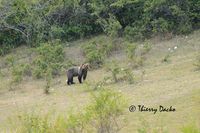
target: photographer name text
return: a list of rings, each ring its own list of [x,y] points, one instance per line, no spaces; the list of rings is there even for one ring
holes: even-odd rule
[[[132,105],[130,106],[129,107],[129,111],[132,112],[137,112],[135,111],[140,112],[153,112],[151,113],[156,114],[158,112],[174,112],[177,110],[172,106],[167,106],[169,107],[160,105],[157,107],[149,107],[144,105],[140,105],[134,106],[136,105]]]

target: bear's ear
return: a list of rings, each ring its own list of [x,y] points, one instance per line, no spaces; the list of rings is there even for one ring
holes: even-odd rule
[[[88,69],[90,65],[88,64],[90,63],[85,63],[83,66],[84,69]]]
[[[80,68],[84,67],[84,64],[82,64],[81,63]]]

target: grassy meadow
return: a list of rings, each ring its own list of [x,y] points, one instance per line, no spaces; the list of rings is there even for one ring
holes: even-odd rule
[[[161,39],[156,37],[145,41],[151,44],[151,49],[147,54],[143,65],[135,69],[131,69],[134,75],[134,82],[131,84],[125,81],[121,81],[114,83],[108,82],[105,86],[106,89],[110,89],[123,95],[128,103],[123,108],[123,113],[119,117],[119,121],[122,121],[119,133],[200,133],[200,72],[195,65],[200,49],[200,31],[198,30],[186,36],[175,36],[171,39]],[[41,116],[45,116],[49,117],[49,121],[57,123],[59,126],[59,121],[55,122],[59,116],[67,117],[71,112],[76,113],[82,112],[86,106],[93,102],[92,95],[97,94],[101,91],[101,87],[95,91],[93,88],[106,77],[112,75],[110,71],[106,69],[105,64],[100,68],[92,70],[89,70],[87,79],[83,84],[79,84],[77,78],[75,78],[76,85],[67,86],[66,81],[66,75],[65,70],[58,76],[52,79],[51,86],[49,89],[50,94],[44,94],[45,83],[44,79],[35,79],[31,77],[24,77],[23,81],[18,84],[10,85],[12,78],[11,70],[6,63],[7,58],[10,56],[14,56],[16,63],[30,63],[35,56],[34,49],[22,46],[12,50],[9,54],[0,58],[1,71],[0,72],[0,132],[20,132],[21,124],[19,118],[26,114],[28,116],[34,114]],[[97,37],[66,43],[64,49],[65,56],[71,59],[76,64],[80,64],[86,60],[82,52],[82,47],[83,45],[94,41],[107,44],[113,42],[112,38],[102,35],[97,36]],[[118,47],[118,44],[122,45],[125,42],[119,38],[115,44],[117,49],[112,51],[105,61],[106,63],[114,60],[120,68],[129,67],[130,62],[126,55],[126,51]],[[144,105],[148,107],[153,107],[157,108],[161,105],[167,107],[173,106],[176,110],[175,112],[158,112],[154,115],[153,112],[129,112],[129,105]],[[145,42],[138,42],[138,46],[143,46]],[[79,132],[74,130],[68,132]],[[93,132],[92,131],[84,131],[86,132]],[[44,130],[43,132],[48,132]]]

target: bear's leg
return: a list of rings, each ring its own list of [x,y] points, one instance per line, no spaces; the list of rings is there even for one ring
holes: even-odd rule
[[[73,76],[71,79],[71,84],[75,84],[75,82],[73,82]]]
[[[68,78],[67,84],[70,85],[72,84],[71,80],[72,79]]]
[[[69,86],[70,84],[70,82],[68,78],[67,83]]]
[[[78,76],[79,83],[82,83],[82,80],[81,82],[82,77],[80,76]]]
[[[73,77],[72,76],[68,76],[68,79],[67,84],[69,85],[73,84]]]

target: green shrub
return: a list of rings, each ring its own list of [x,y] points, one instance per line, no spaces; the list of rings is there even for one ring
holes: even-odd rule
[[[35,66],[33,70],[32,74],[33,72],[33,77],[37,79],[39,79],[43,77],[44,77],[44,73],[42,69],[40,67],[36,66],[36,68]]]
[[[104,77],[103,80],[98,82],[94,85],[93,90],[97,90],[102,88],[104,86],[108,84],[110,84],[110,79],[112,82],[112,78],[108,76],[109,77]]]
[[[49,115],[47,115],[41,116],[35,113],[30,114],[26,113],[25,113],[19,116],[19,123],[21,126],[17,128],[17,132],[22,133],[43,133],[48,132],[50,133],[51,131],[50,119]]]
[[[103,19],[101,18],[97,20],[98,22],[102,26],[105,33],[112,37],[118,37],[119,33],[119,32],[122,27],[120,23],[116,18],[116,17],[110,14],[108,19]]]
[[[52,25],[51,28],[51,35],[53,39],[61,39],[63,34],[64,34],[64,32],[63,28],[55,25]]]
[[[12,55],[10,55],[6,57],[5,62],[8,67],[13,67],[15,62],[15,57]]]
[[[47,72],[48,68],[52,69],[52,75],[57,76],[55,75],[59,75],[59,71],[60,73],[62,66],[63,68],[64,56],[64,49],[62,45],[61,45],[59,41],[57,41],[50,43],[46,43],[42,44],[38,47],[36,51],[38,54],[38,55],[35,59],[33,63],[35,65],[35,69],[33,73],[36,78],[40,78],[45,77],[45,73]]]
[[[152,48],[151,44],[147,42],[145,42],[142,48],[141,52],[141,56],[144,56],[149,53]]]
[[[106,66],[105,65],[107,71],[111,72],[111,75],[113,76],[109,77],[105,77],[103,81],[99,82],[102,83],[99,85],[104,84],[105,86],[105,82],[106,82],[111,79],[111,82],[112,80],[115,84],[116,83],[120,81],[126,81],[131,84],[134,83],[134,76],[130,68],[126,68],[120,67],[116,61],[114,61],[107,63]]]
[[[120,73],[120,67],[119,67],[117,62],[113,61],[111,62],[106,64],[106,67],[107,71],[111,72],[112,76],[112,79],[115,83],[118,82],[119,78],[118,80],[118,77]]]
[[[144,44],[140,46],[134,43],[127,43],[125,49],[127,56],[129,60],[129,62],[132,68],[136,68],[142,66],[143,66],[145,59],[146,61],[146,56],[149,52],[151,49],[151,45],[147,42],[144,43]]]
[[[126,45],[126,49],[125,50],[129,59],[134,60],[136,55],[136,53],[137,45],[133,43],[131,43],[133,44],[129,43]]]
[[[52,69],[50,68],[49,67],[45,74],[46,85],[44,91],[45,94],[49,94],[50,92],[49,88],[50,88],[51,83],[52,79]]]
[[[7,43],[7,45],[5,44],[1,46],[0,47],[0,56],[3,56],[9,53],[13,47],[12,45],[8,45]],[[1,35],[1,34],[0,33],[0,35]]]
[[[167,22],[164,18],[160,17],[161,18],[156,19],[151,22],[152,27],[153,27],[152,31],[154,31],[152,32],[156,34],[160,33],[164,33],[168,32],[170,25],[169,27],[169,22]]]
[[[94,40],[94,42],[87,44],[83,46],[83,52],[86,57],[86,61],[90,63],[94,68],[99,67],[102,65],[103,65],[104,61],[106,56],[110,54],[113,48],[113,45],[112,44],[108,44],[96,43]]]
[[[82,110],[77,113],[73,112],[68,112],[68,117],[66,117],[62,115],[54,117],[50,117],[53,115],[45,114],[41,115],[34,113],[27,113],[20,115],[19,115],[18,119],[17,128],[14,130],[20,133],[53,133],[57,132],[62,133],[83,133],[88,132],[109,133],[113,132],[115,133],[119,132],[121,128],[123,122],[124,122],[120,117],[123,113],[126,106],[127,102],[123,95],[121,93],[107,89],[101,88],[99,92],[93,93],[91,101],[92,102],[88,105]]]
[[[70,112],[67,119],[66,124],[66,131],[69,133],[79,133],[90,132],[94,132],[94,128],[93,130],[90,124],[92,123],[90,123],[92,119],[92,116],[90,111],[86,111],[83,113],[74,113]]]
[[[200,133],[200,129],[195,125],[194,124],[190,124],[185,126],[181,129],[182,133]]]
[[[96,94],[93,95],[93,103],[87,108],[89,109],[93,117],[93,124],[95,125],[96,131],[96,132],[101,133],[119,132],[119,129],[120,131],[122,125],[121,124],[122,120],[118,118],[120,117],[119,116],[123,114],[123,111],[126,105],[126,101],[122,94],[118,92],[113,91],[108,89],[104,89],[102,88],[100,92]]]
[[[17,65],[13,67],[12,68],[12,79],[13,77],[12,82],[17,83],[18,83],[22,81],[24,76],[31,76],[31,68],[29,64],[19,64],[21,65]]]
[[[136,68],[143,65],[144,61],[144,55],[138,55],[139,51],[138,53],[138,46],[136,44],[132,43],[128,43],[126,46],[126,50],[125,48],[130,64],[131,63],[132,68]]]
[[[127,39],[131,41],[137,40],[135,41],[140,40],[144,39],[144,36],[142,27],[132,26],[127,26],[125,29],[124,33],[126,38]]]
[[[133,84],[134,82],[134,76],[130,68],[124,68],[126,69],[121,69],[123,76],[122,78],[124,81],[128,81],[129,84]]]

